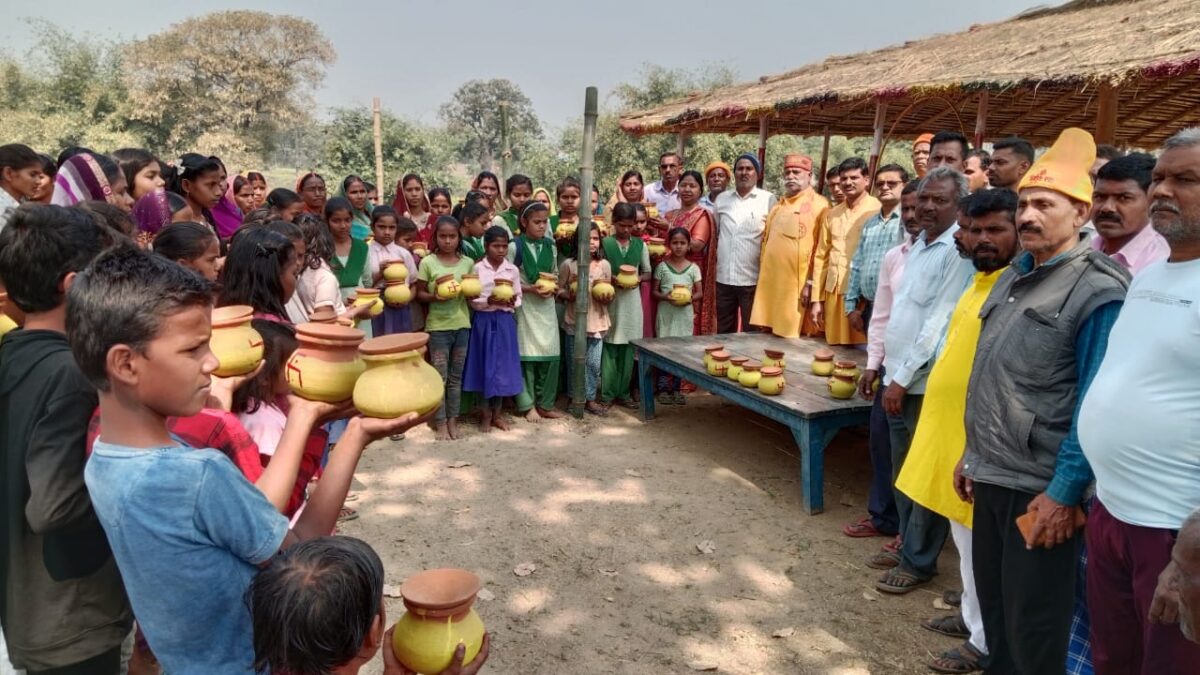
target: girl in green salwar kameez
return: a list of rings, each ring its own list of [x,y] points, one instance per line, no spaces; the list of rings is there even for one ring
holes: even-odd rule
[[[555,290],[546,290],[536,285],[541,274],[557,275],[557,259],[554,241],[547,236],[550,210],[539,202],[530,202],[523,208],[520,220],[521,233],[510,247],[510,257],[521,272],[523,301],[516,311],[518,333],[524,389],[515,401],[518,412],[527,415],[530,420],[561,417],[562,413],[555,410],[558,391],[560,367],[560,337]]]

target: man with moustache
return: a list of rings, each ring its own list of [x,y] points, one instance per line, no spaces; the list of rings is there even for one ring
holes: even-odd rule
[[[1020,184],[1017,222],[1022,251],[1002,274],[979,313],[982,326],[968,385],[965,453],[955,473],[955,490],[975,503],[972,524],[973,567],[989,652],[985,662],[989,672],[1036,674],[1064,671],[1074,605],[1082,503],[1093,475],[1080,448],[1077,408],[1099,368],[1128,284],[1128,273],[1110,258],[1093,250],[1078,232],[1089,215],[1093,187],[1087,172],[1095,157],[1095,143],[1088,132],[1069,127],[1027,173]],[[1018,516],[1031,519],[1024,534],[1017,522]]]
[[[871,305],[879,279],[879,270],[884,254],[904,238],[899,206],[901,191],[908,180],[907,171],[895,164],[887,164],[877,170],[875,180],[876,196],[882,208],[864,224],[859,242],[852,257],[843,308],[852,329],[864,333],[870,320]],[[859,308],[860,299],[864,307]]]
[[[1200,331],[1200,128],[1190,128],[1168,139],[1153,169],[1150,196],[1151,225],[1169,243],[1169,259],[1147,265],[1133,279],[1119,316],[1112,328],[1105,357],[1084,398],[1079,414],[1079,441],[1096,477],[1096,494],[1085,529],[1088,550],[1087,591],[1096,674],[1153,673],[1160,675],[1195,673],[1200,664],[1200,646],[1188,641],[1174,627],[1151,624],[1148,619],[1160,573],[1172,566],[1172,545],[1189,514],[1200,504],[1200,437],[1194,425],[1200,418],[1200,354],[1195,340]],[[1096,190],[1105,182],[1104,173],[1130,157],[1114,159],[1100,169]]]
[[[976,271],[971,285],[961,296],[951,316],[944,341],[926,385],[924,406],[904,465],[895,486],[915,502],[948,519],[955,545],[960,555],[960,573],[962,581],[961,612],[922,622],[924,628],[945,635],[968,638],[963,644],[936,657],[930,667],[939,672],[967,672],[978,669],[987,648],[973,574],[971,551],[972,507],[953,491],[953,472],[966,443],[964,419],[968,381],[981,327],[979,311],[1004,269],[1019,250],[1015,220],[1018,196],[1010,190],[991,189],[973,193],[967,200],[964,210],[970,225],[960,227],[961,254],[970,258]]]
[[[710,163],[705,169],[704,173],[705,183],[709,192],[699,201],[711,211],[715,211],[715,202],[719,195],[726,190],[733,172],[729,165],[719,160]]]
[[[785,157],[783,173],[785,194],[768,214],[763,234],[759,277],[750,322],[754,326],[768,328],[777,336],[798,338],[804,314],[802,291],[809,276],[809,265],[816,238],[816,224],[829,207],[828,202],[811,188],[812,159],[802,154],[790,154]]]
[[[987,172],[991,160],[988,152],[981,149],[974,149],[967,153],[964,163],[963,173],[967,176],[970,193],[974,193],[989,187]]]
[[[972,277],[971,263],[959,256],[954,243],[959,202],[967,193],[967,182],[964,175],[948,167],[932,168],[921,181],[918,190],[918,218],[923,230],[908,255],[900,287],[894,299],[884,340],[883,408],[888,417],[893,475],[897,476],[904,466],[923,403],[928,374],[939,345],[943,340],[952,310]],[[914,502],[901,492],[896,493],[902,543],[899,555],[880,553],[869,560],[870,567],[889,570],[876,584],[876,588],[885,593],[904,594],[930,582],[937,573],[937,561],[949,529],[947,519]]]
[[[762,238],[766,217],[777,201],[775,195],[756,186],[762,169],[756,155],[752,153],[743,153],[734,163],[735,190],[722,192],[716,202],[717,239],[716,284],[716,312],[719,333],[731,333],[739,330],[748,332],[759,274]]]
[[[987,170],[987,176],[989,185],[994,188],[1006,188],[1015,192],[1022,178],[1032,165],[1035,159],[1035,152],[1033,146],[1027,141],[1018,137],[1008,137],[995,142]]]
[[[1132,153],[1108,162],[1099,169],[1093,192],[1091,220],[1098,234],[1090,242],[1093,248],[1110,256],[1135,276],[1148,265],[1166,259],[1170,252],[1169,244],[1150,224],[1150,186],[1155,157],[1144,153]]]
[[[966,158],[971,149],[967,139],[962,133],[951,131],[941,131],[934,135],[930,145],[930,154],[927,166],[927,171],[931,171],[935,168],[942,166],[948,166],[961,173],[964,172]]]

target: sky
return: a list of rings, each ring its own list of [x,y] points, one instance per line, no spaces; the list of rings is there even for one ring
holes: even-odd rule
[[[338,54],[315,98],[321,107],[369,105],[373,96],[380,96],[385,107],[408,118],[435,123],[438,108],[464,81],[507,77],[528,95],[543,123],[556,128],[582,113],[585,86],[598,86],[602,105],[616,84],[637,81],[644,64],[690,69],[715,64],[727,65],[742,82],[785,71],[834,55],[853,53],[1005,19],[1036,6],[1061,4],[1061,0],[873,0],[818,2],[795,0],[657,2],[520,0],[461,1],[365,0],[270,2],[202,0],[159,2],[123,0],[47,0],[10,7],[6,16],[44,18],[73,33],[88,33],[106,39],[137,39],[187,18],[228,9],[250,9],[301,16],[318,24]],[[0,28],[0,44],[10,53],[21,55],[31,46],[25,23],[8,20]]]

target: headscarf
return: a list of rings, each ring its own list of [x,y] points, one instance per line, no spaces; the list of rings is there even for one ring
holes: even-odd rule
[[[914,145],[924,143],[931,143],[933,139],[934,135],[931,133],[924,133],[915,138]]]
[[[422,188],[422,196],[423,212],[427,214],[431,215],[431,206],[429,197],[423,179],[413,174],[405,174],[397,183],[395,191],[395,196],[392,203],[393,209],[400,215],[408,218],[411,211],[404,193],[403,183],[406,179],[410,179],[415,176]],[[422,223],[417,223],[420,228]]]
[[[115,203],[115,198],[108,180],[101,166],[94,156],[88,153],[82,153],[68,158],[59,169],[55,179],[55,185],[51,203],[60,206],[71,206],[82,201],[94,200]]]
[[[549,215],[552,216],[557,215],[557,206],[553,195],[549,190],[539,187],[532,190],[530,202],[538,201],[536,199],[539,193],[545,194],[548,200]]]
[[[157,234],[161,229],[172,222],[173,216],[166,191],[160,188],[144,195],[135,202],[131,214],[137,225],[138,232],[147,234],[152,236]]]
[[[344,198],[351,204],[352,225],[351,226],[351,236],[356,239],[364,240],[371,235],[371,215],[374,209],[374,206],[369,199],[365,202],[365,209],[359,209],[355,208],[348,195],[345,185],[345,180],[343,180],[336,196]],[[366,182],[359,178],[359,182]]]
[[[239,229],[245,216],[238,207],[228,189],[215,206],[209,210],[218,235],[221,239],[226,239]]]

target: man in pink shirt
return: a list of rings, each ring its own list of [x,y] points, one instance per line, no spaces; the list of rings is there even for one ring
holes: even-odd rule
[[[1094,189],[1091,217],[1097,233],[1090,242],[1093,248],[1104,253],[1124,267],[1134,276],[1149,264],[1167,259],[1170,251],[1167,241],[1149,224],[1149,189],[1156,158],[1146,153],[1131,153],[1105,163],[1098,171]]]
[[[845,524],[842,529],[845,535],[851,537],[893,536],[897,534],[899,525],[893,490],[889,428],[881,403],[882,397],[877,397],[873,382],[881,369],[884,355],[884,339],[894,293],[899,287],[906,254],[914,239],[921,229],[916,217],[917,197],[916,189],[918,181],[913,180],[906,185],[901,194],[901,222],[908,236],[903,243],[888,250],[883,259],[868,324],[868,369],[860,380],[860,393],[864,399],[874,401],[870,421],[869,448],[873,474],[868,499],[868,515],[856,522]],[[892,541],[884,547],[890,551],[898,548],[898,541]]]

